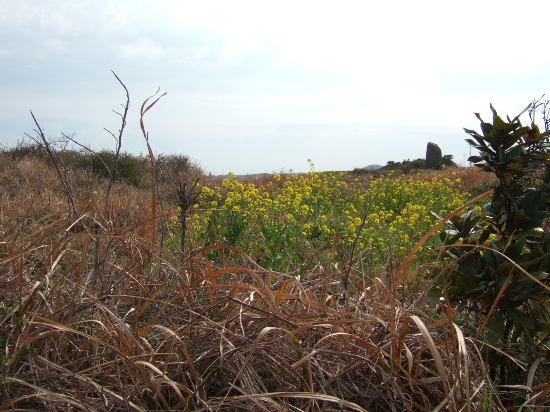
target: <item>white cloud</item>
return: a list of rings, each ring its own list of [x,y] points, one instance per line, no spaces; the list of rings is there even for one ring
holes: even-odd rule
[[[436,70],[440,67],[451,70],[472,71],[487,69],[502,71],[525,70],[525,55],[537,55],[541,50],[536,41],[528,42],[525,38],[530,34],[529,17],[546,15],[550,9],[550,3],[543,1],[525,2],[519,11],[516,3],[505,1],[466,1],[451,3],[436,1],[349,2],[339,3],[315,1],[243,2],[182,2],[174,0],[160,0],[155,3],[174,24],[188,24],[207,27],[225,39],[225,55],[231,58],[265,46],[276,46],[277,52],[276,63],[297,63],[311,70],[327,66],[351,71],[382,72],[405,66],[408,72],[420,72]],[[529,65],[545,64],[547,60],[543,55]]]
[[[461,126],[477,127],[472,111],[480,111],[488,118],[490,101],[503,114],[516,115],[530,100],[544,92],[550,56],[542,52],[545,42],[538,32],[550,10],[549,1],[526,1],[519,5],[508,1],[410,1],[362,2],[284,1],[275,2],[143,0],[58,0],[49,3],[42,0],[0,1],[0,93],[15,97],[0,103],[3,119],[27,117],[29,105],[36,113],[56,120],[48,123],[66,132],[82,118],[88,121],[80,136],[98,140],[93,133],[102,133],[108,111],[119,103],[119,85],[111,78],[110,69],[118,73],[130,89],[133,117],[141,101],[160,86],[169,93],[148,119],[158,150],[192,150],[205,162],[230,171],[234,163],[258,172],[263,167],[300,167],[295,163],[300,156],[321,158],[322,149],[330,153],[317,166],[329,168],[330,156],[341,162],[353,162],[349,167],[385,162],[389,158],[365,158],[364,162],[352,160],[368,154],[406,156],[407,142],[436,138],[440,132],[448,145],[463,145]],[[382,137],[368,153],[353,149],[353,157],[341,145],[362,145],[373,135]],[[128,130],[139,138],[138,126],[129,126]],[[295,158],[290,165],[285,162],[290,150]],[[395,139],[404,146],[402,154],[396,150]],[[400,132],[415,137],[398,139]],[[63,127],[63,115],[71,121]]]
[[[169,52],[169,50],[163,47],[152,42],[151,39],[144,38],[131,43],[125,44],[118,44],[114,45],[114,49],[124,58],[135,58],[139,57],[157,59],[166,56]]]

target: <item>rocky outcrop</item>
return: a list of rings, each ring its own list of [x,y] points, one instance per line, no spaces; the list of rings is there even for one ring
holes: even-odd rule
[[[426,161],[425,165],[426,169],[440,169],[443,162],[442,152],[439,146],[434,143],[430,142],[427,144],[426,157]]]

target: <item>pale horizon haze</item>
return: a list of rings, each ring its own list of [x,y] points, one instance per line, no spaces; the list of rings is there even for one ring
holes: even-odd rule
[[[308,158],[313,160],[316,170],[349,170],[370,165],[425,157],[426,143],[435,142],[461,166],[470,153],[463,127],[480,130],[474,111],[491,121],[490,102],[503,117],[517,115],[526,105],[550,91],[550,53],[546,52],[545,24],[550,11],[549,1],[384,1],[287,1],[208,1],[0,0],[0,146],[11,147],[35,129],[31,109],[48,137],[56,138],[64,133],[93,148],[114,149],[114,140],[103,128],[117,132],[121,122],[113,110],[120,111],[125,99],[124,91],[111,72],[115,72],[129,89],[131,105],[121,149],[136,154],[148,152],[139,128],[139,109],[144,100],[158,90],[166,94],[144,118],[154,153],[187,155],[212,174],[246,174],[309,169]]]

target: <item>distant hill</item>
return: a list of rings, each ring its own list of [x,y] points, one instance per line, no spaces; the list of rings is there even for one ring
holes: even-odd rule
[[[271,174],[265,173],[258,173],[254,174],[238,175],[234,176],[238,179],[242,179],[249,178],[254,179],[261,178],[265,176],[269,176]],[[223,177],[228,177],[226,176],[220,176]]]
[[[363,168],[363,169],[368,170],[376,170],[382,168],[382,166],[377,164],[372,164],[370,165],[369,165]]]

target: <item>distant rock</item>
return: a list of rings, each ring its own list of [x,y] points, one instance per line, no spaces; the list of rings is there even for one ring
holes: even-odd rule
[[[428,169],[440,169],[443,163],[443,159],[442,152],[439,146],[435,143],[429,142],[427,145],[426,155],[426,159],[425,168]]]
[[[372,164],[370,165],[369,165],[363,168],[363,169],[368,170],[376,170],[382,168],[382,166],[377,164]]]
[[[235,179],[242,180],[248,178],[253,179],[257,179],[265,177],[271,175],[267,173],[257,173],[255,174],[238,175],[234,176],[237,178]]]

